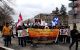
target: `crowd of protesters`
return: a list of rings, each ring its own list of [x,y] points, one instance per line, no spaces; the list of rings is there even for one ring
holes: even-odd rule
[[[28,27],[25,26],[24,24],[20,26],[17,28],[13,26],[12,28],[10,28],[9,23],[7,23],[3,26],[3,29],[2,29],[2,36],[4,38],[4,44],[5,46],[9,46],[11,44],[11,37],[15,38],[14,37],[17,37],[18,38],[18,44],[23,47],[26,46],[26,41],[27,43],[31,43],[32,44],[32,41],[31,42],[29,37],[29,33],[28,33]],[[76,37],[78,36],[79,37],[78,35],[76,36],[76,33],[79,33],[79,31],[76,29],[76,27],[73,28],[73,30],[70,30],[70,27],[69,26],[61,26],[61,27],[56,27],[56,28],[58,28],[60,31],[59,31],[58,39],[57,40],[58,43],[71,43],[71,45],[69,47],[71,49],[72,45],[76,42],[76,50],[77,50],[77,47],[78,47],[78,41]],[[45,28],[45,26],[32,26],[32,28],[39,28],[39,29],[44,29]],[[55,29],[55,27],[48,26],[49,29]],[[72,42],[70,42],[72,37]],[[20,34],[20,33],[22,33]],[[20,35],[21,35],[21,36]]]
[[[28,28],[24,26],[24,24],[20,26],[17,28],[14,26],[10,27],[9,23],[5,23],[3,26],[2,30],[1,30],[4,43],[4,46],[8,46],[7,47],[12,44],[11,43],[12,38],[11,37],[15,38],[16,36],[18,39],[18,41],[19,45],[23,47],[26,46],[26,42],[28,42],[29,36],[27,29]],[[19,33],[21,33],[21,38],[19,34]],[[25,29],[26,29],[26,30],[25,31]]]

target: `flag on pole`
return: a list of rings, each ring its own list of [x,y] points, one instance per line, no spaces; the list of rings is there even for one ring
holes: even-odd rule
[[[17,27],[21,25],[22,25],[22,21],[23,21],[21,13],[20,12],[17,24]]]
[[[56,15],[51,22],[52,22],[52,26],[56,26],[59,22],[59,19]]]

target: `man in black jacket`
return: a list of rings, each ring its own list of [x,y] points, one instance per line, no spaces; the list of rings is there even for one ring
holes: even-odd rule
[[[71,48],[74,44],[75,42],[76,44],[76,50],[78,50],[78,41],[77,34],[79,33],[77,29],[78,28],[74,26],[73,29],[72,31],[71,29],[71,34],[72,42],[69,47],[70,50],[71,50]]]

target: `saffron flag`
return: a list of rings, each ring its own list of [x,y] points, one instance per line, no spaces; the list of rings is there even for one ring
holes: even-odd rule
[[[22,25],[22,21],[23,21],[21,13],[20,12],[17,24],[17,27],[21,25]]]

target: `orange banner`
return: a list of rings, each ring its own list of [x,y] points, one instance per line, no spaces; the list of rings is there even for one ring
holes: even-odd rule
[[[39,29],[29,28],[28,30],[30,37],[57,37],[59,34],[59,29]]]

